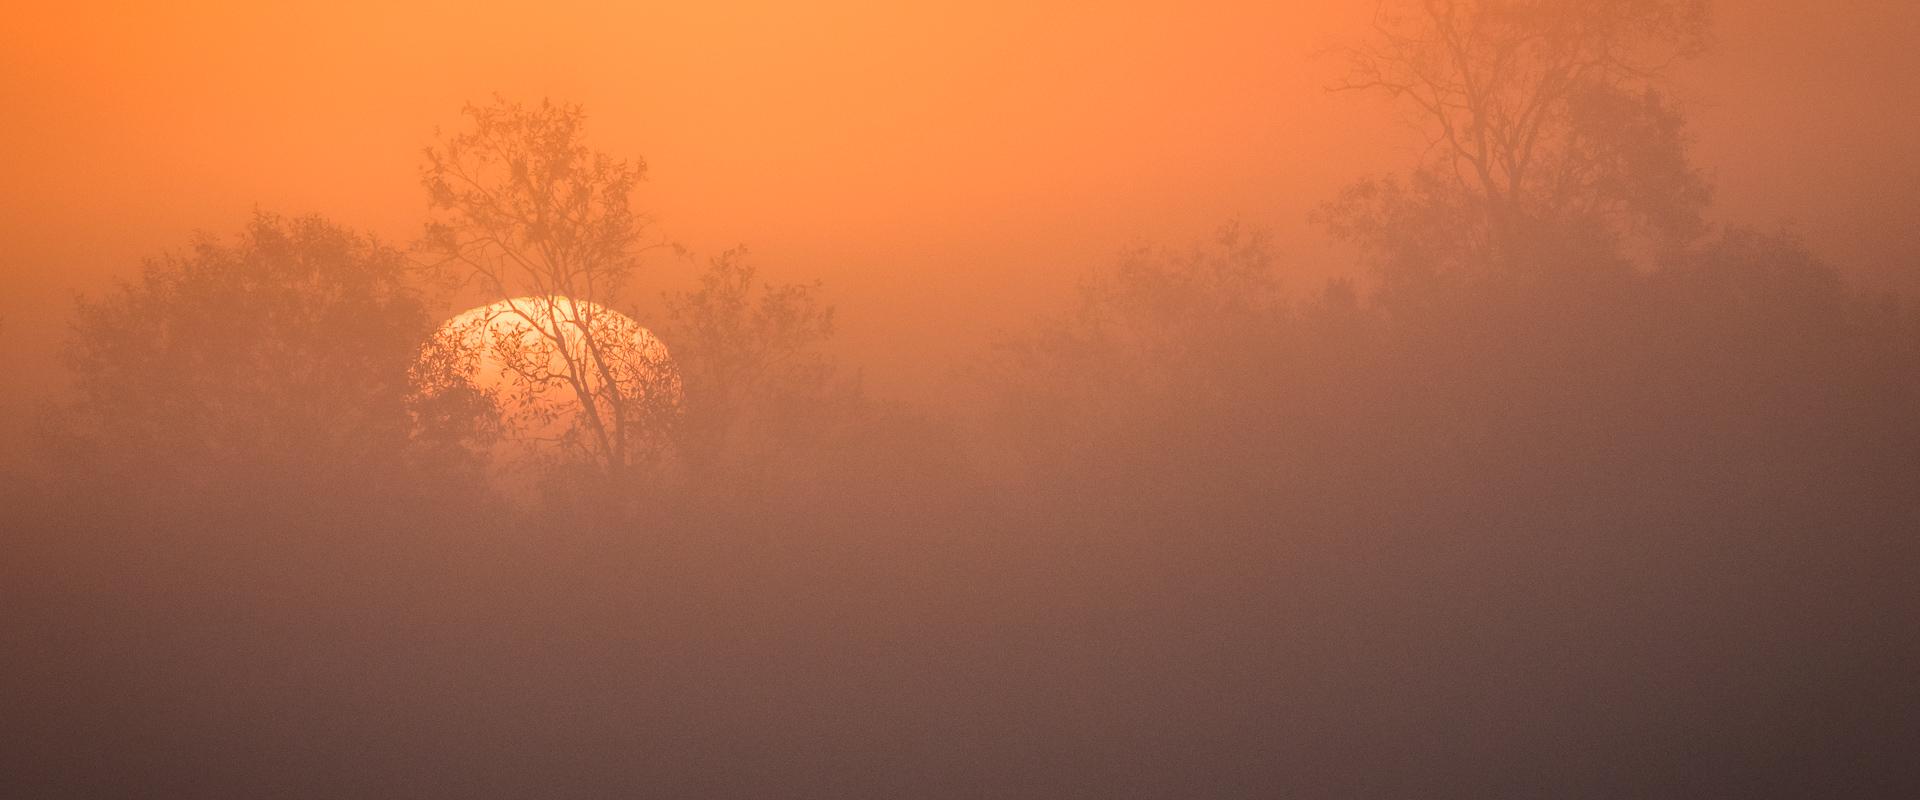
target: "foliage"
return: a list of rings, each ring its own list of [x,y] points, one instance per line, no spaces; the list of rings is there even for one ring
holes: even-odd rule
[[[1208,244],[1181,251],[1139,245],[1122,253],[1114,267],[1085,277],[1071,313],[1002,338],[973,370],[974,387],[983,391],[980,410],[1024,457],[1042,462],[1077,458],[1076,449],[1122,439],[1125,431],[1153,432],[1251,401],[1264,380],[1290,323],[1290,314],[1280,295],[1273,253],[1266,234],[1235,224],[1224,227]]]
[[[596,315],[618,299],[636,270],[649,220],[631,207],[631,195],[647,169],[643,161],[619,159],[585,145],[585,113],[577,106],[544,102],[535,107],[496,98],[492,105],[466,107],[467,128],[426,149],[422,177],[433,216],[421,246],[459,286],[477,285],[498,299],[528,297],[529,302],[508,304],[501,312],[518,320],[518,330],[537,334],[526,341],[510,336],[509,371],[523,394],[557,383],[572,393],[581,425],[570,439],[605,476],[620,484],[632,468],[658,459],[656,417],[650,408],[662,398],[641,392],[629,373],[639,370],[657,372],[659,365],[638,356],[634,340]],[[660,383],[666,376],[650,375],[644,384]]]
[[[87,468],[131,482],[169,480],[206,483],[243,477],[300,476],[326,481],[358,481],[389,474],[425,454],[413,441],[416,409],[408,372],[429,324],[421,296],[410,284],[403,254],[317,217],[290,219],[260,213],[232,245],[204,236],[188,251],[150,260],[141,276],[103,297],[81,302],[66,353],[76,399],[56,415],[52,429],[70,455],[87,454]],[[437,427],[465,427],[469,409],[444,408],[427,413]],[[438,451],[442,461],[460,457],[455,448]]]
[[[834,308],[821,299],[821,283],[762,285],[745,248],[736,248],[711,259],[698,277],[698,289],[667,293],[668,327],[686,386],[687,408],[681,435],[682,453],[703,480],[743,479],[775,467],[774,461],[816,448],[852,423],[862,404],[857,383],[843,378],[823,348],[834,332]]]
[[[1376,14],[1373,40],[1349,50],[1351,70],[1337,89],[1383,93],[1399,105],[1425,139],[1425,155],[1407,176],[1366,179],[1351,186],[1316,215],[1331,231],[1371,252],[1389,283],[1428,283],[1489,270],[1531,272],[1610,268],[1623,264],[1622,244],[1661,258],[1700,236],[1708,185],[1687,158],[1684,122],[1666,89],[1671,66],[1702,51],[1706,43],[1707,7],[1705,0],[1607,0],[1585,4],[1540,0],[1383,0]]]

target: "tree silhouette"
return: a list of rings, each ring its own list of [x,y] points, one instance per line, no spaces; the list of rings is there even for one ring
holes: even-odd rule
[[[820,348],[834,333],[834,308],[822,302],[820,282],[776,285],[757,283],[758,271],[741,247],[712,258],[700,275],[698,289],[669,293],[665,298],[678,363],[684,377],[688,401],[681,436],[690,465],[708,479],[720,478],[719,471],[731,471],[736,479],[770,467],[770,462],[804,442],[826,435],[860,404],[858,384],[840,379],[837,368]]]
[[[1174,440],[1188,424],[1228,414],[1254,400],[1286,341],[1290,312],[1280,293],[1275,257],[1266,234],[1232,223],[1203,245],[1181,250],[1139,246],[1123,251],[1114,266],[1085,277],[1070,313],[997,341],[988,357],[975,366],[976,388],[984,392],[979,405],[1021,460],[1042,471],[1071,470],[1075,461],[1111,462],[1113,454],[1089,457],[1086,448],[1104,448],[1146,435],[1157,440],[1142,449],[1166,453],[1161,435]]]
[[[414,406],[409,371],[429,323],[420,294],[410,285],[404,254],[317,217],[291,219],[260,213],[232,245],[204,236],[188,251],[151,260],[139,278],[98,299],[81,301],[66,353],[76,398],[58,413],[55,427],[71,455],[85,454],[102,476],[134,484],[166,480],[201,486],[236,478],[286,477],[309,481],[357,481],[393,474],[413,457]]]
[[[1425,154],[1408,175],[1354,183],[1318,214],[1332,232],[1373,252],[1391,280],[1493,269],[1506,272],[1603,265],[1618,259],[1615,244],[1628,237],[1661,254],[1698,237],[1709,190],[1687,158],[1684,121],[1666,91],[1671,66],[1703,50],[1708,21],[1706,0],[1610,0],[1573,4],[1532,0],[1383,0],[1376,12],[1372,40],[1348,50],[1351,71],[1336,90],[1381,92],[1396,102],[1425,138]]]
[[[651,407],[661,399],[646,389],[664,375],[636,381],[633,373],[658,371],[615,317],[602,313],[619,298],[636,269],[648,221],[630,205],[632,191],[645,174],[646,164],[594,151],[584,143],[585,114],[579,106],[543,102],[536,107],[497,98],[491,105],[466,107],[468,127],[428,148],[422,174],[433,216],[421,246],[463,285],[477,285],[501,300],[519,297],[498,312],[515,320],[516,329],[534,334],[528,343],[501,351],[509,372],[523,388],[553,384],[576,399],[582,435],[576,438],[588,460],[616,483],[649,455],[649,429],[662,423]]]

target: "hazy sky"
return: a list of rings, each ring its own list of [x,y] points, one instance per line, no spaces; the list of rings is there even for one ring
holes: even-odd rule
[[[36,4],[0,26],[0,129],[1,316],[8,318],[0,359],[18,375],[44,368],[75,290],[93,290],[197,230],[236,232],[251,209],[320,213],[403,242],[418,228],[423,204],[416,177],[419,150],[467,99],[556,97],[586,104],[600,148],[648,158],[653,178],[640,194],[665,235],[705,253],[746,242],[774,278],[824,278],[843,313],[845,351],[882,387],[925,388],[987,331],[1057,303],[1067,282],[1133,240],[1191,240],[1232,217],[1272,227],[1310,277],[1345,263],[1303,219],[1346,179],[1404,162],[1408,145],[1376,100],[1323,92],[1341,65],[1315,50],[1359,33],[1373,2],[1181,3],[1108,4],[1091,16],[1085,3],[831,3],[436,3],[395,10],[386,3],[256,3]],[[1874,279],[1920,288],[1920,242],[1911,223],[1920,192],[1920,94],[1912,48],[1920,38],[1920,6],[1901,0],[1722,2],[1717,50],[1689,76],[1700,159],[1719,183],[1722,216],[1768,225],[1791,223],[1827,255]],[[671,284],[673,265],[661,261],[655,281]]]

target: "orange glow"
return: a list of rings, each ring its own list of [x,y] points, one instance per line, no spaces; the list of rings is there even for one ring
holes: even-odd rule
[[[518,297],[471,309],[448,319],[433,336],[432,346],[446,346],[455,356],[455,375],[491,399],[501,413],[501,435],[492,455],[496,469],[507,474],[558,456],[564,443],[583,434],[583,391],[608,415],[606,377],[591,367],[583,330],[590,330],[611,357],[610,373],[622,392],[648,402],[647,392],[665,391],[659,401],[671,409],[681,402],[681,383],[667,348],[654,334],[627,316],[592,303],[565,297]]]
[[[1047,2],[595,3],[344,3],[310,6],[212,1],[177,3],[35,4],[14,9],[0,32],[0,94],[9,100],[0,158],[0,239],[10,244],[0,311],[19,329],[52,331],[0,345],[0,354],[39,369],[60,325],[45,311],[197,229],[225,231],[252,209],[321,213],[404,242],[415,236],[423,207],[415,169],[435,126],[455,126],[460,104],[490,95],[580,101],[592,114],[596,147],[648,158],[652,174],[639,202],[657,215],[661,234],[706,254],[748,243],[774,278],[823,278],[843,306],[841,342],[881,387],[924,388],[989,331],[1049,305],[1076,277],[1132,238],[1186,241],[1233,217],[1274,228],[1307,286],[1342,260],[1304,221],[1309,209],[1354,176],[1400,164],[1406,144],[1380,103],[1324,93],[1340,66],[1316,52],[1365,31],[1372,3],[1124,3],[1091,13],[1084,4]],[[1907,106],[1890,80],[1910,73],[1905,43],[1920,35],[1920,6],[1876,0],[1849,14],[1810,14],[1772,3],[1722,13],[1716,53],[1699,73],[1701,158],[1718,176],[1727,213],[1769,223],[1792,220],[1842,260],[1912,261],[1916,245],[1887,222],[1920,173],[1908,125],[1877,109]],[[682,273],[662,259],[646,286],[675,285]],[[1793,201],[1752,195],[1793,187]]]
[[[588,0],[287,3],[255,0],[104,0],[10,5],[0,39],[0,797],[1292,797],[1919,797],[1920,627],[1920,0]]]

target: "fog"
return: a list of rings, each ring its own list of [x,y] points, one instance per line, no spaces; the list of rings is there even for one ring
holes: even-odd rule
[[[1050,4],[434,7],[34,9],[0,37],[0,93],[15,111],[0,133],[0,375],[0,786],[8,796],[1907,796],[1920,787],[1903,744],[1919,735],[1920,257],[1913,42],[1920,12],[1894,1],[1736,7],[1678,0],[1347,3],[1139,5],[1090,14]],[[526,313],[530,341],[434,336],[455,313],[513,297],[578,297]],[[638,320],[672,355],[635,356],[630,321]]]

